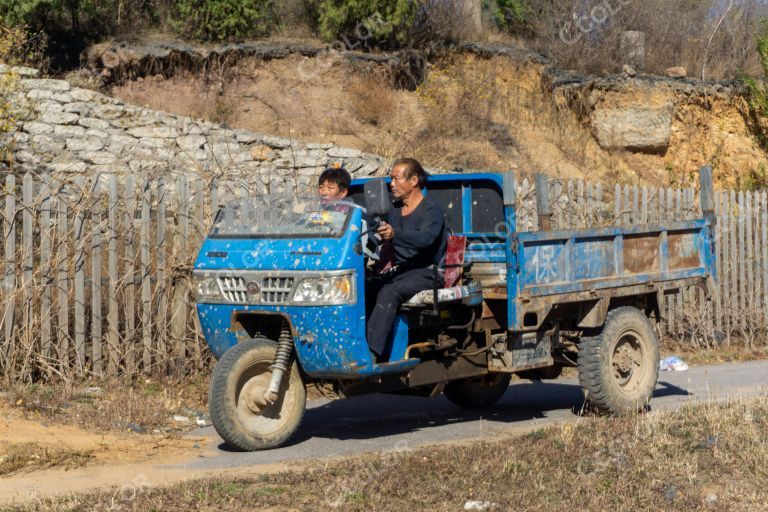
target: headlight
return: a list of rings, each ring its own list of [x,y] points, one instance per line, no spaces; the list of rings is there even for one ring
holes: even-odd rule
[[[207,275],[194,275],[193,285],[194,299],[198,302],[203,302],[207,300],[221,299],[221,292],[216,277]]]
[[[293,303],[317,304],[334,305],[351,303],[355,301],[354,292],[353,274],[346,274],[340,276],[311,278],[307,278],[300,281],[296,287],[292,300]]]

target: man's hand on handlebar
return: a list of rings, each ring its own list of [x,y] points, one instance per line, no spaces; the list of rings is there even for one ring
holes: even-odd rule
[[[380,235],[383,240],[392,240],[394,236],[394,231],[393,227],[389,224],[383,221],[381,221],[377,229],[378,234]]]

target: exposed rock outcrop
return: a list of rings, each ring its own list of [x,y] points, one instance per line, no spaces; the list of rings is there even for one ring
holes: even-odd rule
[[[641,106],[633,106],[621,108],[606,108],[594,110],[590,120],[594,134],[600,146],[606,149],[615,149],[619,148],[634,151],[653,153],[665,153],[669,145],[673,115],[673,105],[670,101],[665,104]]]
[[[678,66],[674,66],[676,67],[671,67],[666,69],[665,73],[667,77],[676,78],[686,78],[688,75],[686,68]]]
[[[750,127],[749,109],[745,99],[745,92],[740,82],[706,82],[691,78],[675,78],[640,75],[633,77],[622,75],[603,77],[589,77],[547,69],[544,73],[548,88],[559,102],[575,112],[590,131],[603,149],[663,156],[666,169],[692,169],[709,162],[715,164],[718,182],[733,186],[739,177],[768,164],[766,157]]]

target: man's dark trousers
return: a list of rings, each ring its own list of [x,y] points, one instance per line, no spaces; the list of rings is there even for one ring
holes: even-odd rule
[[[387,349],[387,344],[398,308],[417,293],[424,290],[432,289],[434,285],[434,272],[433,267],[427,268],[417,268],[391,274],[375,275],[366,282],[367,338],[370,349],[378,356],[384,356]]]

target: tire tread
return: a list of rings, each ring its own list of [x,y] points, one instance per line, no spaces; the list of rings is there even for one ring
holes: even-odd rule
[[[614,414],[626,414],[630,408],[626,400],[615,392],[606,381],[603,372],[605,363],[603,349],[606,342],[615,335],[614,331],[620,328],[626,322],[640,319],[652,339],[646,340],[651,352],[651,357],[657,361],[659,352],[658,341],[648,318],[637,308],[626,306],[611,310],[607,315],[603,330],[597,335],[582,338],[579,345],[578,360],[578,370],[579,380],[589,404],[599,412]],[[645,406],[650,399],[658,376],[658,365],[654,371],[656,372],[650,392],[637,403],[638,408]]]
[[[258,440],[239,431],[227,408],[227,391],[228,381],[227,376],[232,370],[238,359],[251,350],[263,347],[276,348],[276,343],[266,338],[254,338],[239,343],[227,351],[219,360],[214,369],[209,388],[209,411],[213,425],[218,434],[230,445],[242,451],[253,451],[278,447],[287,441],[299,428],[303,420],[303,403],[301,413],[296,424],[286,432],[271,439]],[[293,367],[283,378],[290,378]]]

